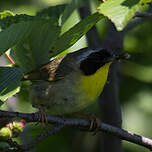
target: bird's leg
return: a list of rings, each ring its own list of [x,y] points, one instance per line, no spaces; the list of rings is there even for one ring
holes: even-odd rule
[[[43,108],[41,107],[37,108],[39,109],[38,114],[39,118],[39,122],[42,122],[43,127],[45,127],[45,125],[47,122],[46,114]]]

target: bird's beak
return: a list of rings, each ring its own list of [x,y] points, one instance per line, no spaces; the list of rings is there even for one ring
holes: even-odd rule
[[[108,62],[113,62],[117,60],[117,61],[123,59],[124,60],[125,59],[129,59],[130,58],[130,54],[126,53],[122,53],[124,54],[114,55],[108,58],[103,60],[103,62],[107,63]]]

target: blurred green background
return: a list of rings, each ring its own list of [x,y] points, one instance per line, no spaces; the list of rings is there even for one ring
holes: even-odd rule
[[[124,51],[131,53],[131,58],[129,61],[121,62],[120,65],[120,103],[122,108],[123,124],[123,128],[136,133],[152,138],[152,97],[152,21],[145,20],[144,22],[139,24],[133,29],[127,32],[124,43]],[[49,137],[45,140],[39,144],[35,150],[37,152],[45,151],[46,152],[52,151],[57,152],[66,152],[85,151],[89,152],[96,151],[100,151],[100,134],[93,136],[89,133],[84,132],[74,129],[69,129],[69,128]],[[70,0],[6,0],[0,0],[0,11],[9,10],[15,13],[20,14],[24,14],[34,15],[38,11],[49,6],[54,5],[70,2]],[[25,87],[21,90],[20,94],[15,97],[11,98],[3,107],[3,109],[12,109],[17,110],[23,112],[31,112],[34,110],[28,102],[28,97],[27,95],[28,89],[24,83]],[[36,135],[44,130],[41,126],[33,124],[29,124],[26,128],[20,139],[16,139],[20,142],[28,142],[36,137]],[[124,152],[144,152],[149,151],[139,146],[127,142],[123,142],[123,143]],[[77,10],[73,13],[65,24],[63,30],[66,30],[74,24],[80,20]],[[108,20],[104,19],[97,25],[102,41],[106,37],[107,25]],[[86,46],[87,46],[85,36],[74,45],[74,46],[69,49],[69,51],[77,50]],[[91,107],[93,112],[98,114],[98,103],[96,103]],[[94,12],[98,1],[92,0],[91,2],[92,8]],[[3,65],[4,63],[2,57],[0,59],[0,64]]]

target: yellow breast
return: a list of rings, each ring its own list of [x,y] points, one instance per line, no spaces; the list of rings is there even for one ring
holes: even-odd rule
[[[99,96],[102,91],[107,80],[108,75],[109,67],[111,63],[112,62],[108,63],[107,63],[99,69],[92,75],[86,76],[82,76],[82,91],[87,94],[88,98],[92,100],[94,100]]]

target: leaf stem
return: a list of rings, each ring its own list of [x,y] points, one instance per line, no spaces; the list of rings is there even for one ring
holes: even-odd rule
[[[14,61],[8,54],[4,53],[7,59],[14,65],[16,63]]]

